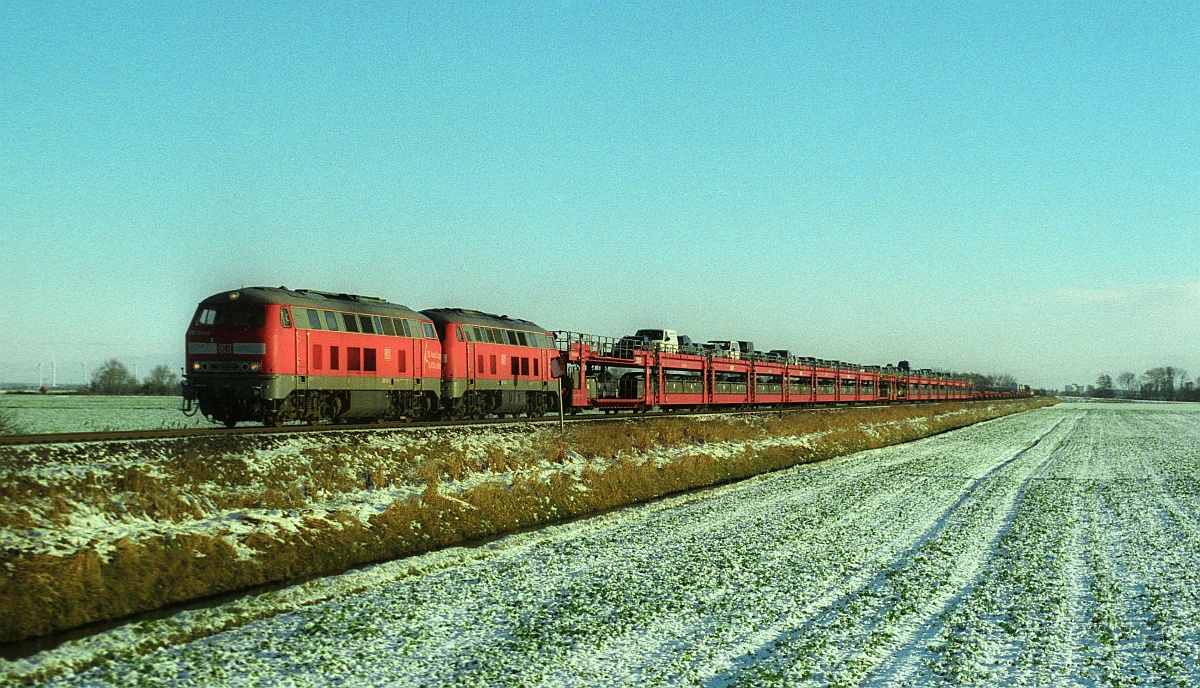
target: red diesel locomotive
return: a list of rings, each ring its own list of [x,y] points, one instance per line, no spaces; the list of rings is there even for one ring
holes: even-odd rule
[[[557,408],[559,398],[557,381],[551,374],[551,360],[559,358],[555,338],[532,322],[463,309],[431,309],[422,312],[434,322],[442,344],[443,358],[442,405],[448,416],[478,418],[488,414],[525,413],[539,416]]]
[[[217,294],[201,301],[188,331],[184,395],[188,412],[197,407],[205,416],[231,427],[238,422],[251,420],[274,426],[288,420],[355,419],[394,419],[428,417],[440,408],[442,380],[442,348],[431,319],[404,306],[369,297],[311,291],[254,287]]]
[[[535,416],[558,410],[646,411],[651,408],[689,409],[981,399],[968,382],[926,370],[861,366],[830,361],[742,352],[736,357],[722,349],[662,347],[564,332],[551,333],[528,321],[452,307],[420,312],[373,297],[283,288],[251,287],[217,294],[201,301],[188,331],[184,394],[186,413],[198,412],[229,427],[246,420],[275,426],[287,421],[406,420],[516,414]]]

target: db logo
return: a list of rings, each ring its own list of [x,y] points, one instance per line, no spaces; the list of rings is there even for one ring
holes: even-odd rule
[[[227,354],[232,353],[232,344],[218,344],[219,353],[223,354]]]

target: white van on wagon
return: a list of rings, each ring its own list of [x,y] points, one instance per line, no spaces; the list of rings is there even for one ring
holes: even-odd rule
[[[705,347],[713,350],[713,357],[732,359],[736,360],[741,358],[741,350],[737,341],[725,340],[711,340],[705,343]]]
[[[634,337],[646,337],[650,349],[670,353],[677,353],[679,350],[679,339],[676,331],[663,329],[640,329],[635,333]]]

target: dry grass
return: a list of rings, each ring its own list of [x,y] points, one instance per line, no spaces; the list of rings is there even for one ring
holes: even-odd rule
[[[91,472],[65,486],[17,476],[0,484],[0,514],[5,528],[29,528],[34,521],[68,518],[71,500],[87,500],[95,507],[172,521],[192,519],[227,509],[305,509],[320,504],[324,496],[388,486],[424,485],[422,496],[398,501],[365,522],[345,512],[326,518],[305,518],[298,533],[264,530],[245,537],[240,544],[256,551],[254,558],[242,558],[221,533],[120,541],[106,557],[89,548],[66,556],[11,551],[4,553],[0,585],[0,641],[11,641],[211,595],[299,577],[321,575],[569,517],[581,515],[857,451],[906,441],[1046,404],[1042,399],[986,404],[943,404],[796,412],[705,420],[686,418],[627,419],[574,425],[563,435],[541,432],[519,452],[493,446],[471,455],[439,439],[386,452],[351,443],[324,451],[306,450],[263,475],[250,470],[246,440],[206,439],[191,442],[166,458],[157,450],[156,462],[103,474]],[[781,436],[820,436],[806,447],[776,447],[761,451],[727,452],[718,458],[706,445]],[[697,450],[661,467],[646,459],[647,451],[692,446]],[[570,461],[579,456],[592,459],[578,480],[569,473],[529,470]],[[500,475],[469,490],[448,494],[445,482],[487,473]]]

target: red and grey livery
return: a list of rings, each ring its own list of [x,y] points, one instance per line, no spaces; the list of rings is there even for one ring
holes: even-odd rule
[[[185,402],[214,420],[232,426],[240,421],[260,421],[271,426],[290,420],[422,418],[434,414],[440,407],[442,380],[442,348],[431,319],[409,308],[372,297],[280,288],[253,287],[217,294],[201,301],[188,331],[184,394]]]

